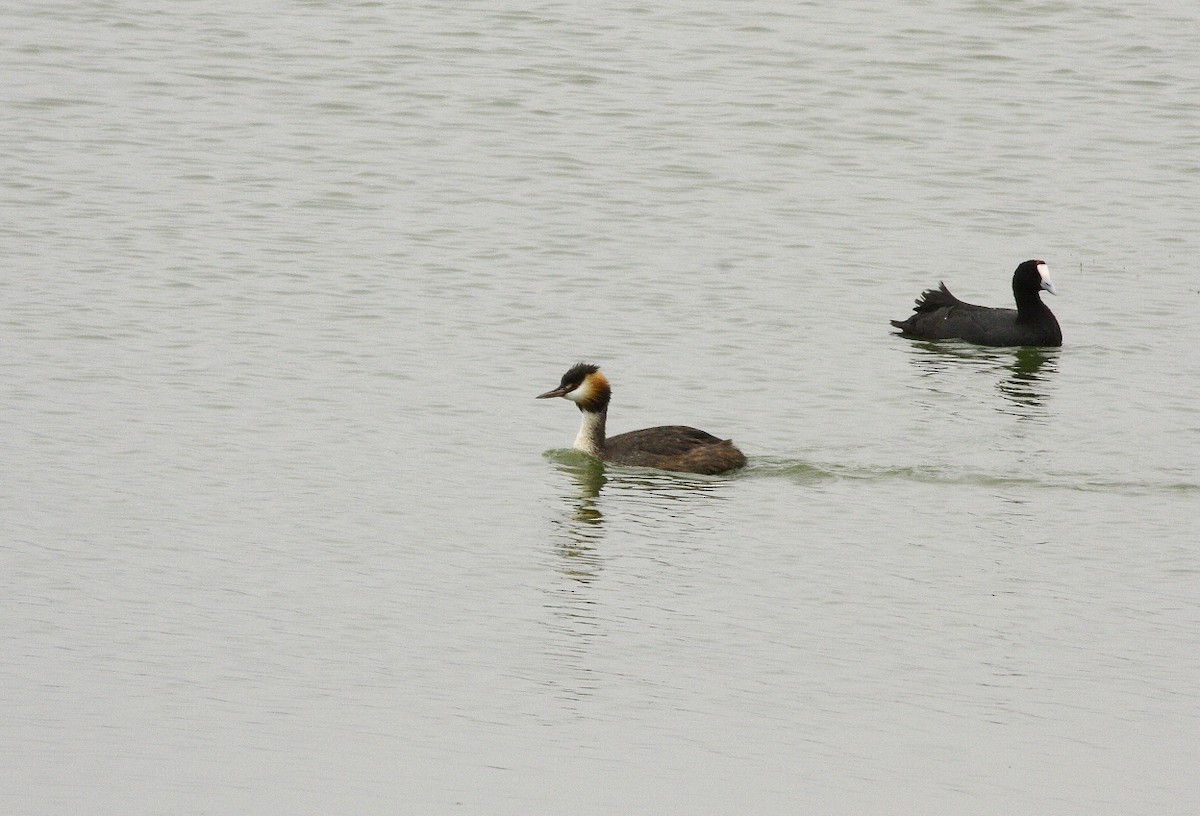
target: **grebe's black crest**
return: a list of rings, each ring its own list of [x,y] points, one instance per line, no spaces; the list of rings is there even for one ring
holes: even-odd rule
[[[580,362],[575,365],[564,374],[560,382],[560,387],[566,387],[577,388],[589,374],[594,374],[599,372],[599,365]]]
[[[1040,291],[1056,292],[1050,280],[1045,262],[1039,259],[1031,259],[1020,264],[1013,273],[1012,286],[1016,309],[984,307],[964,302],[953,295],[942,282],[937,289],[926,290],[915,303],[913,315],[902,321],[890,321],[906,337],[925,340],[956,339],[987,346],[1062,346],[1062,333],[1056,318],[1040,297]]]
[[[540,395],[539,399],[561,397],[576,403],[583,415],[581,428],[575,442],[575,448],[603,460],[619,464],[659,468],[666,470],[707,474],[716,474],[742,467],[746,464],[745,456],[727,439],[723,440],[703,431],[684,426],[664,426],[634,431],[606,439],[605,430],[607,410],[611,394],[610,386],[597,365],[579,363],[564,374],[558,387]]]

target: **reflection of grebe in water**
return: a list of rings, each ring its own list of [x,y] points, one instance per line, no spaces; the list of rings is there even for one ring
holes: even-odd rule
[[[603,463],[593,459],[580,460],[577,456],[575,462],[559,462],[557,469],[570,477],[575,489],[562,496],[568,512],[554,522],[557,529],[555,549],[562,558],[561,570],[564,576],[586,584],[595,579],[603,563],[598,548],[604,536],[604,516],[598,501],[599,491],[606,481]]]
[[[564,374],[558,387],[536,397],[540,399],[562,397],[576,403],[582,415],[581,427],[574,444],[575,448],[599,459],[617,464],[658,468],[665,470],[706,474],[716,474],[742,467],[746,464],[746,457],[728,440],[723,440],[698,429],[685,426],[661,426],[634,431],[607,438],[605,432],[606,416],[612,389],[596,365],[579,363]]]

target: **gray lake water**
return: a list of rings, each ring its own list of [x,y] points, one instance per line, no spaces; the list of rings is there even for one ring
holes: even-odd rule
[[[16,814],[638,813],[1193,814],[1200,811],[1200,54],[1200,4],[1176,2],[695,3],[685,9],[634,4],[114,3],[67,0],[0,9],[0,575],[0,812]],[[615,387],[610,431],[680,422],[734,438],[751,459],[745,471],[718,479],[600,466],[569,450],[579,418],[571,404],[533,400],[577,360],[600,362]],[[1031,256],[1048,261],[1066,341],[1060,350],[991,350],[903,341],[887,325],[939,279],[969,301],[1010,306],[1012,268]]]

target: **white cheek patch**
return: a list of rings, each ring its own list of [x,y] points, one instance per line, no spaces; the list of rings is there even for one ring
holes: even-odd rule
[[[585,379],[583,383],[575,389],[564,396],[567,400],[578,403],[582,401],[586,401],[591,395],[590,381]]]

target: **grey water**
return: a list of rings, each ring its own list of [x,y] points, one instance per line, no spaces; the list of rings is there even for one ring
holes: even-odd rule
[[[1200,5],[1180,3],[971,2],[667,4],[106,3],[65,0],[0,8],[0,609],[0,811],[7,813],[716,813],[1191,814],[1200,810],[1200,230]],[[571,404],[533,399],[580,359],[602,364],[614,387],[610,432],[677,422],[735,439],[751,463],[728,477],[696,477],[601,465],[569,450],[579,418]],[[1045,258],[1060,296],[1048,299],[1065,331],[1062,349],[985,349],[898,339],[887,324],[939,279],[969,302],[1011,306],[1010,273],[1025,258]]]

